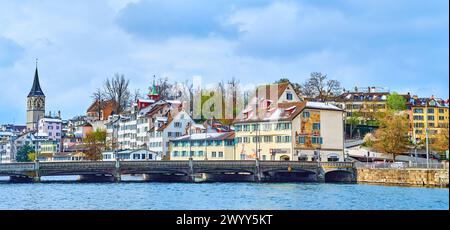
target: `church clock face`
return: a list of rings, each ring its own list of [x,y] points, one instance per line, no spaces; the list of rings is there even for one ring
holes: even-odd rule
[[[44,107],[45,106],[43,98],[37,98],[35,102],[35,108],[39,110],[42,110]]]

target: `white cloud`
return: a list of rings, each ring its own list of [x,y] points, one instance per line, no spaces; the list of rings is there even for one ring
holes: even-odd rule
[[[371,85],[386,86],[399,92],[416,90],[422,96],[433,95],[444,97],[448,94],[448,20],[440,13],[434,16],[432,8],[428,6],[428,14],[420,13],[409,15],[395,5],[385,11],[398,13],[397,19],[389,25],[384,20],[378,21],[376,16],[384,17],[382,9],[363,8],[363,3],[343,0],[339,8],[327,2],[325,6],[310,2],[294,1],[273,1],[269,4],[263,3],[235,3],[224,11],[218,11],[219,26],[235,26],[241,30],[235,37],[217,35],[191,36],[167,33],[164,39],[154,40],[139,36],[126,29],[117,21],[122,11],[132,4],[139,4],[141,1],[55,1],[47,0],[43,1],[2,1],[0,9],[0,36],[23,48],[23,52],[13,60],[9,58],[13,54],[8,51],[8,66],[0,66],[0,123],[14,121],[24,123],[25,117],[26,96],[31,86],[34,72],[34,58],[39,57],[39,68],[42,86],[47,98],[47,110],[60,110],[66,118],[83,113],[91,101],[90,94],[117,71],[131,78],[131,86],[146,91],[154,74],[168,77],[172,80],[181,82],[195,75],[202,75],[204,83],[212,83],[236,77],[244,84],[272,82],[281,77],[289,77],[292,81],[301,82],[313,71],[325,72],[332,78],[340,80],[346,88]],[[178,27],[170,24],[172,30]],[[221,1],[225,6],[229,1]],[[171,21],[157,18],[163,22]]]

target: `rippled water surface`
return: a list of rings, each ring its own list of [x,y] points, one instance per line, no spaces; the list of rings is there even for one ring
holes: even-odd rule
[[[363,209],[369,210],[388,209],[400,210],[419,209],[449,209],[449,188],[426,188],[404,187],[352,184],[284,183],[275,184],[263,183],[215,183],[199,184],[177,183],[73,183],[54,183],[22,184],[0,183],[0,209],[37,209],[50,210],[54,209],[133,210],[202,209],[235,209],[239,210],[254,209],[270,210],[274,209],[289,210],[340,210]]]

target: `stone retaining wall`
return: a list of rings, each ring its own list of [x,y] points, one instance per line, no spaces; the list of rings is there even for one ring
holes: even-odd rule
[[[449,187],[449,169],[383,169],[361,168],[356,169],[357,176],[356,174],[358,184],[359,183],[370,183],[391,184],[395,185],[418,186],[426,186]]]

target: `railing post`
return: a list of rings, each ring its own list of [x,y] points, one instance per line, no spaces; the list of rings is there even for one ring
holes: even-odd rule
[[[115,163],[115,167],[114,178],[115,182],[120,182],[121,180],[120,166],[120,162],[119,159],[116,159]]]
[[[35,160],[34,165],[34,171],[33,182],[40,182],[40,165],[39,160]]]
[[[189,158],[189,178],[190,182],[195,182],[194,166],[193,158],[191,158],[193,157]]]

